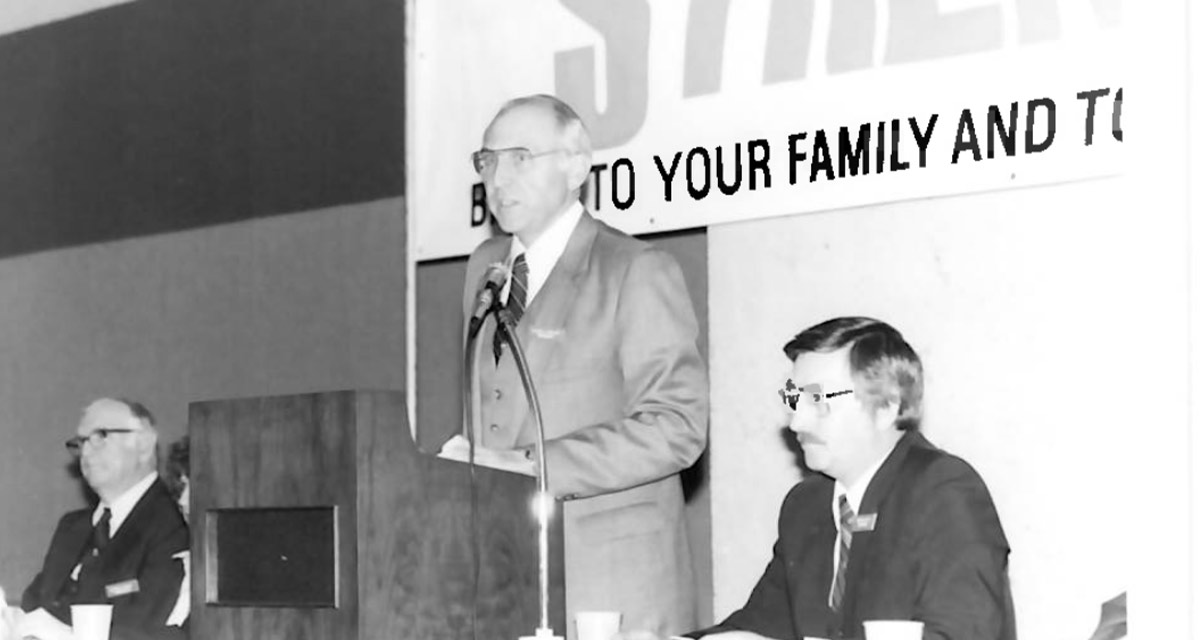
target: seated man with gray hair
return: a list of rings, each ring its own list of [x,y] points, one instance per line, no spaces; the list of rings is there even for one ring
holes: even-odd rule
[[[168,617],[176,603],[184,570],[176,555],[190,548],[187,524],[157,472],[157,432],[152,414],[140,402],[106,398],[91,403],[85,410],[75,436],[66,442],[67,448],[78,457],[81,473],[100,501],[95,507],[71,512],[62,517],[54,533],[40,573],[26,589],[20,605],[27,612],[17,626],[25,636],[52,638],[69,632],[72,604],[112,604],[112,640],[131,638],[163,638],[178,635],[178,628],[167,628]]]

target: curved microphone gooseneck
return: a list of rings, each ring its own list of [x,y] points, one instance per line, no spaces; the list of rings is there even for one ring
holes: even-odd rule
[[[535,635],[522,637],[522,640],[529,638],[545,639],[556,638],[549,624],[549,522],[554,503],[553,496],[549,494],[547,467],[545,453],[545,432],[541,408],[523,349],[516,335],[515,322],[509,309],[501,306],[496,311],[499,331],[502,339],[510,345],[530,409],[534,417],[536,429],[537,481],[537,492],[535,507],[538,526],[538,569],[540,620]]]

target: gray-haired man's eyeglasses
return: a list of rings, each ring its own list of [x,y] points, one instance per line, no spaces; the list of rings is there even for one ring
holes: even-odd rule
[[[84,442],[89,442],[96,448],[103,446],[107,440],[108,436],[115,433],[130,433],[138,430],[127,428],[99,428],[84,436],[76,436],[67,440],[65,444],[68,451],[75,455],[79,455],[82,451]]]
[[[517,170],[522,170],[534,159],[551,154],[570,151],[566,149],[560,148],[535,153],[524,147],[514,147],[502,149],[482,149],[471,154],[471,160],[474,168],[481,177],[495,170],[501,157],[507,157],[512,167]]]

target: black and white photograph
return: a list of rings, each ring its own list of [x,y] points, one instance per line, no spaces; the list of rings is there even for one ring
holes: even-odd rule
[[[1200,187],[1200,8],[1189,0],[244,0],[1,0],[0,5],[0,388],[0,640],[1138,640],[1200,636]]]

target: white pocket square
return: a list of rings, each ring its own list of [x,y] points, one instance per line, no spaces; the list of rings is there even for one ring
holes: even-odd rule
[[[534,327],[530,329],[532,335],[537,338],[547,340],[553,340],[557,339],[565,333],[565,330],[560,328],[556,329],[551,329]]]

